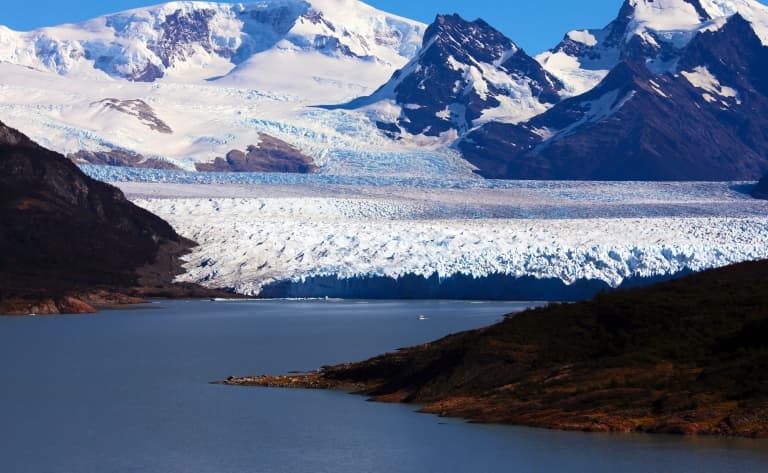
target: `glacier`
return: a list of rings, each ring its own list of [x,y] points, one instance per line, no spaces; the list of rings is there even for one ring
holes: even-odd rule
[[[392,144],[363,114],[335,113],[316,109],[317,102],[340,103],[373,91],[397,69],[407,63],[419,48],[426,25],[375,9],[357,0],[268,0],[251,3],[174,2],[112,14],[76,24],[55,26],[22,33],[0,26],[0,109],[5,123],[24,132],[34,140],[65,155],[82,151],[125,151],[170,162],[183,169],[193,170],[198,162],[210,162],[234,149],[244,149],[258,141],[259,132],[270,133],[297,147],[323,165],[327,153],[364,150],[409,152],[417,147],[411,143]],[[171,133],[160,132],[135,117],[114,108],[100,106],[106,101],[140,101],[145,103],[152,114],[170,127]]]
[[[398,142],[378,128],[373,115],[400,113],[389,97],[370,111],[324,108],[370,94],[417,55],[426,25],[382,12],[354,0],[269,0],[248,5],[180,1],[111,15],[86,22],[23,33],[0,27],[0,108],[4,121],[49,148],[66,154],[83,150],[124,150],[172,162],[186,171],[173,171],[83,166],[90,176],[120,186],[133,201],[171,222],[181,234],[198,242],[179,279],[256,296],[313,285],[408,284],[503,284],[518,281],[549,288],[613,288],[768,256],[768,204],[745,195],[750,183],[539,182],[483,180],[451,144],[457,136],[450,131],[433,140],[405,134]],[[618,62],[632,38],[678,47],[696,31],[721,27],[723,16],[741,12],[765,44],[768,9],[751,0],[701,0],[707,19],[680,0],[632,0],[633,15],[621,18],[604,29],[570,32],[558,48],[537,57],[546,69],[566,83],[562,99],[592,87]],[[290,143],[315,160],[320,169],[316,175],[191,173],[197,164],[252,144],[261,132]],[[704,95],[740,99],[738,92],[703,66],[678,71]],[[136,116],[102,105],[109,101],[140,101],[172,132],[160,132]],[[617,110],[607,106],[624,97],[607,96],[590,102],[585,121],[603,119]],[[499,121],[513,117],[511,99],[481,118]],[[480,95],[495,79],[491,65],[482,71],[489,81],[470,81]],[[542,127],[533,131],[546,136],[564,136],[570,128]],[[436,117],[450,117],[451,106],[434,109]],[[664,97],[663,86],[651,81],[655,92]],[[511,90],[522,83],[500,82]],[[402,107],[419,106],[407,100]]]
[[[614,289],[634,280],[664,278],[744,261],[768,258],[768,203],[752,199],[741,191],[749,186],[744,183],[651,183],[466,181],[447,188],[437,179],[406,183],[360,183],[314,176],[301,183],[284,183],[281,176],[259,175],[260,182],[172,183],[116,182],[134,202],[166,219],[183,235],[200,243],[186,259],[186,272],[179,280],[214,287],[225,287],[242,294],[259,296],[264,288],[283,283],[336,280],[343,281],[377,278],[394,281],[415,277],[445,281],[458,277],[479,279],[503,276],[523,280],[558,281],[567,287],[594,280]]]

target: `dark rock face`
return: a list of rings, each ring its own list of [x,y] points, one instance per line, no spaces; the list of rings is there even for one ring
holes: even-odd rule
[[[302,17],[307,20],[316,25],[323,25],[335,33],[336,27],[325,18],[322,12],[317,11],[313,9],[309,9]]]
[[[165,76],[165,72],[160,61],[155,58],[146,59],[144,62],[135,62],[129,71],[124,70],[121,57],[127,54],[125,47],[117,44],[112,44],[108,45],[101,45],[93,50],[85,50],[85,58],[94,61],[93,68],[100,70],[111,76],[135,82],[152,82]],[[106,25],[109,26],[109,18]]]
[[[711,19],[710,15],[706,11],[701,4],[699,0],[684,0],[693,6],[698,14],[701,21],[705,21]]]
[[[192,44],[199,44],[206,52],[213,52],[214,48],[211,42],[210,22],[215,16],[215,11],[207,9],[198,9],[185,14],[180,9],[165,18],[165,22],[161,25],[162,35],[156,47],[155,52],[166,68],[172,66],[177,59],[183,60],[193,53]]]
[[[338,56],[362,59],[374,62],[375,58],[371,56],[362,56],[355,53],[346,45],[341,42],[338,38],[325,35],[316,35],[313,44],[313,49],[323,54],[330,56]]]
[[[388,123],[380,121],[376,121],[375,123],[378,129],[384,134],[388,137],[392,139],[397,141],[402,139],[401,134],[402,131],[398,125],[392,123]]]
[[[148,104],[140,99],[124,100],[109,98],[92,103],[91,106],[101,107],[112,110],[134,117],[151,130],[160,133],[167,134],[171,134],[174,132],[168,124],[158,117],[154,109]]]
[[[755,95],[764,96],[768,95],[768,50],[756,35],[751,24],[740,15],[733,15],[721,30],[701,33],[690,43],[681,56],[678,71],[689,71],[696,67],[704,65],[723,84],[734,88],[742,95],[750,96]]]
[[[132,75],[128,77],[131,80],[137,82],[153,82],[163,77],[165,73],[160,67],[148,61],[144,69],[136,72]]]
[[[193,54],[194,46],[198,45],[208,52],[213,52],[217,49],[211,42],[210,22],[215,16],[215,11],[208,9],[199,9],[185,14],[180,9],[165,17],[165,21],[159,26],[161,34],[159,40],[148,45],[149,49],[154,53],[155,58],[147,60],[143,68],[137,69],[129,73],[121,72],[116,68],[115,59],[109,52],[100,57],[96,57],[94,67],[114,76],[122,77],[135,82],[153,82],[165,76],[165,69],[173,66],[176,62],[184,60]],[[227,48],[216,52],[225,57],[230,57],[235,53]],[[112,26],[114,19],[110,17],[107,21],[107,26]],[[123,46],[111,45],[119,50]],[[124,51],[120,51],[120,55],[124,55]]]
[[[259,133],[260,142],[258,146],[249,146],[246,152],[235,150],[229,152],[225,158],[218,157],[213,163],[198,163],[195,168],[200,172],[265,172],[288,173],[314,173],[317,169],[311,157],[305,155],[300,150],[285,142],[269,135],[263,133]]]
[[[755,180],[768,170],[768,52],[742,16],[734,15],[720,30],[698,34],[679,54],[678,73],[653,74],[644,61],[624,60],[594,89],[582,95],[563,101],[545,113],[519,125],[488,124],[467,136],[459,145],[466,158],[480,169],[485,177],[527,179],[641,180]]]
[[[768,176],[761,179],[758,183],[752,190],[751,195],[756,198],[761,199],[768,200]]]
[[[253,29],[263,44],[258,44],[252,41],[245,41],[233,56],[233,62],[238,63],[257,53],[269,48],[286,35],[296,23],[303,13],[307,20],[315,24],[329,24],[323,17],[321,12],[314,12],[307,6],[298,11],[292,6],[276,4],[268,8],[258,8],[246,10],[238,15],[243,21],[259,25]],[[268,37],[270,41],[263,41]]]
[[[171,170],[180,170],[179,167],[170,162],[154,158],[146,158],[139,154],[122,150],[96,151],[90,151],[82,150],[75,153],[69,154],[67,157],[76,164],[86,164],[110,166],[152,169]]]
[[[56,299],[59,309],[67,306],[64,297],[72,293],[100,288],[119,290],[145,284],[169,286],[180,268],[178,257],[194,244],[178,235],[166,222],[129,202],[118,189],[85,176],[74,164],[62,156],[39,146],[17,131],[0,124],[0,249],[0,309],[5,301],[20,297],[44,297]],[[147,281],[141,282],[141,273],[152,264],[158,268]]]
[[[372,95],[335,108],[359,108],[384,100],[392,99],[403,108],[397,123],[380,123],[379,128],[389,135],[396,136],[395,129],[404,129],[410,133],[437,136],[450,130],[463,134],[471,128],[472,122],[480,118],[485,111],[499,107],[502,103],[498,98],[505,96],[521,95],[543,104],[557,103],[562,85],[513,42],[481,19],[469,22],[457,15],[439,16],[426,31],[422,48],[415,59],[394,74],[390,81]],[[506,82],[515,84],[516,91],[511,91],[486,76],[487,70],[494,70],[496,75],[507,76]]]

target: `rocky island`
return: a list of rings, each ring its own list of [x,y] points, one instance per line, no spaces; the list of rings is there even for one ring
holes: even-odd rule
[[[397,351],[362,362],[326,367],[316,372],[301,375],[230,378],[222,382],[227,385],[344,390],[369,396],[376,401],[419,404],[422,412],[467,419],[477,422],[515,424],[565,430],[699,434],[754,437],[768,437],[768,262],[755,262],[714,270],[649,287],[607,293],[585,302],[555,305],[510,316],[495,326],[449,336],[436,342]]]

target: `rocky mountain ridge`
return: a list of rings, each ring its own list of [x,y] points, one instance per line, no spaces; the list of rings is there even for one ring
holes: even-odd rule
[[[220,70],[226,74],[258,54],[272,50],[290,50],[300,53],[315,53],[334,58],[343,57],[398,66],[410,57],[423,30],[419,23],[383,13],[354,0],[279,0],[246,4],[187,1],[177,1],[108,15],[79,24],[43,28],[28,32],[18,32],[5,28],[0,29],[0,60],[73,77],[107,75],[114,78],[143,82],[153,82],[178,72],[188,72],[189,67]],[[343,21],[356,16],[356,22]]]
[[[0,222],[0,247],[4,248],[0,255],[0,313],[34,313],[89,312],[93,310],[89,303],[136,302],[138,297],[149,295],[201,295],[217,293],[200,289],[193,285],[174,285],[173,278],[182,272],[180,258],[195,244],[180,236],[165,221],[133,204],[116,188],[87,177],[72,163],[61,155],[41,147],[19,132],[0,123]]]
[[[469,133],[458,145],[467,159],[478,167],[484,177],[526,179],[635,180],[757,180],[768,170],[768,140],[764,131],[768,108],[766,83],[768,51],[760,35],[760,28],[739,13],[698,23],[685,37],[687,41],[666,43],[655,41],[653,30],[639,28],[638,6],[647,6],[646,2],[626,1],[619,18],[606,31],[623,31],[615,40],[621,47],[616,64],[596,86],[581,94],[564,100],[542,114],[520,124],[489,123]],[[639,33],[628,37],[625,32],[632,24]],[[610,44],[611,35],[605,35],[605,44]],[[592,57],[581,48],[578,53]],[[685,3],[695,12],[692,4]]]
[[[178,2],[110,15],[87,22],[21,33],[0,29],[0,67],[9,81],[4,97],[8,122],[59,152],[93,157],[87,162],[168,163],[177,168],[232,170],[213,159],[256,143],[261,133],[274,137],[315,163],[320,173],[371,174],[409,169],[402,161],[438,163],[465,179],[474,166],[483,177],[507,179],[691,180],[756,180],[768,171],[765,129],[765,46],[768,41],[768,7],[755,0],[624,0],[616,19],[602,29],[570,31],[557,47],[534,58],[483,20],[468,21],[456,15],[439,15],[430,27],[376,10],[355,0],[272,0],[248,5]],[[146,160],[94,158],[90,153],[126,152]]]
[[[451,132],[448,136],[460,136],[479,124],[493,120],[515,123],[539,114],[559,101],[563,87],[559,80],[547,72],[531,57],[511,40],[482,20],[468,21],[457,15],[439,15],[426,31],[421,49],[407,65],[393,74],[392,78],[372,95],[358,99],[343,106],[352,109],[362,109],[375,119],[381,129],[397,135],[403,132],[413,135],[436,137]]]

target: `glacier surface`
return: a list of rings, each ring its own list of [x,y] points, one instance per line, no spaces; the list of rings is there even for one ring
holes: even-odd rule
[[[285,183],[260,176],[261,183],[161,184],[145,182],[117,182],[134,202],[168,220],[179,232],[201,244],[186,258],[186,272],[179,280],[229,288],[243,294],[256,295],[269,283],[330,276],[342,279],[369,277],[439,276],[444,279],[458,274],[479,278],[502,274],[518,278],[558,279],[569,285],[584,280],[600,280],[615,288],[630,279],[661,277],[768,257],[768,203],[754,200],[739,191],[745,183],[664,183],[524,182],[468,181],[452,187],[423,185],[340,183],[314,176],[315,182]]]

